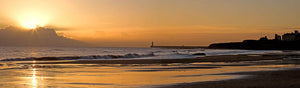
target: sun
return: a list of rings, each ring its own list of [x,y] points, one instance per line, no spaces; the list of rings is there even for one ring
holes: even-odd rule
[[[25,28],[26,29],[36,29],[37,27],[41,27],[45,26],[48,22],[49,20],[49,16],[39,13],[35,12],[33,12],[29,13],[31,12],[24,14],[20,14],[17,19],[17,20],[21,27]]]
[[[43,22],[43,19],[31,18],[27,18],[29,19],[23,19],[21,22],[22,27],[26,28],[27,29],[33,29],[37,28],[37,26],[43,27],[45,24],[45,22]]]
[[[24,22],[22,26],[29,29],[35,29],[37,26],[38,25],[37,22],[27,21],[28,22]]]
[[[21,26],[27,29],[34,29],[38,27],[39,25],[39,27],[43,27],[44,26],[48,23],[46,18],[48,18],[42,15],[25,15],[27,16],[23,16],[23,17],[19,19],[19,22]]]
[[[27,29],[34,29],[38,27],[39,25],[39,27],[43,27],[46,23],[44,19],[38,18],[33,18],[35,17],[31,18],[30,17],[26,19],[22,19],[20,22],[21,26]]]

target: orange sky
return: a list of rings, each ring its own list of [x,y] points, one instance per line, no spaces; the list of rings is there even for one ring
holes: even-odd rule
[[[43,26],[50,26],[56,28],[57,32],[67,37],[91,43],[98,46],[113,47],[148,47],[153,40],[156,44],[165,45],[207,45],[211,43],[221,42],[238,41],[245,39],[256,39],[264,35],[272,35],[275,33],[281,33],[293,31],[300,26],[300,10],[298,10],[300,1],[296,0],[0,0],[0,27],[4,27],[8,25],[18,26],[28,28],[32,24]]]

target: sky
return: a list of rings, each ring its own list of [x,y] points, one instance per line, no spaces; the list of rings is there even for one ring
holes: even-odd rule
[[[258,39],[259,37],[266,36],[275,37],[272,35],[276,33],[281,34],[291,32],[296,29],[300,28],[300,9],[299,0],[0,0],[0,27],[15,26],[23,27],[28,29],[32,28],[36,25],[55,28],[58,34],[70,38],[90,43],[96,46],[111,47],[146,47],[150,46],[152,41],[157,45],[183,45],[206,46],[212,43],[225,42],[234,42],[241,41],[245,39]]]

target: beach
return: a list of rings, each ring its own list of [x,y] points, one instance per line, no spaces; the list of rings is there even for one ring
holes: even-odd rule
[[[173,85],[161,87],[159,88],[299,88],[300,86],[300,79],[299,81],[300,75],[299,76],[300,69],[298,68],[296,69],[290,69],[274,71],[268,71],[248,72],[232,73],[230,74],[239,75],[248,75],[248,77],[246,77],[239,79],[235,79],[219,81],[200,82],[190,83],[184,83]]]
[[[30,61],[7,61],[1,62],[1,73],[0,86],[4,87],[13,88],[30,87],[34,88],[47,87],[84,87],[97,88],[101,87],[108,88],[114,87],[121,88],[197,88],[264,88],[295,88],[299,87],[297,78],[300,71],[298,68],[299,61],[297,60],[298,54],[260,54],[256,55],[252,54],[244,54],[240,55],[226,55],[208,56],[191,58],[177,59],[131,59],[97,60],[64,60],[38,59]]]

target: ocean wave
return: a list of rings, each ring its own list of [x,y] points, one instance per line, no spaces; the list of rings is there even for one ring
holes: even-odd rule
[[[72,56],[56,57],[35,57],[19,58],[14,58],[4,59],[0,60],[1,61],[30,61],[35,60],[39,61],[46,60],[83,60],[87,59],[85,60],[100,59],[114,59],[129,58],[135,58],[148,57],[155,56],[154,53],[147,54],[143,54],[129,53],[130,54],[120,55],[97,55],[81,56]]]

